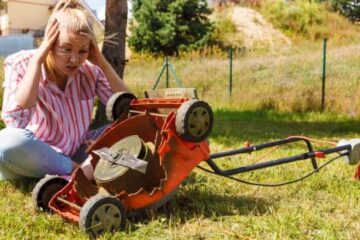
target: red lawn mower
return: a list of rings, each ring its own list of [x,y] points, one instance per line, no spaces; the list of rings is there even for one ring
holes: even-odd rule
[[[315,151],[312,146],[310,140],[302,137],[294,137],[259,145],[255,145],[223,152],[210,154],[208,138],[211,132],[214,121],[213,113],[210,106],[206,102],[196,99],[196,92],[192,89],[167,89],[164,97],[154,91],[146,93],[146,98],[138,99],[131,93],[117,93],[111,97],[106,107],[108,118],[113,122],[87,151],[91,157],[91,161],[94,171],[93,178],[89,180],[80,167],[75,170],[70,177],[58,176],[47,176],[38,182],[33,191],[33,201],[36,209],[55,212],[67,220],[76,223],[94,239],[106,231],[114,231],[122,229],[125,225],[128,211],[156,208],[164,204],[174,196],[178,187],[197,165],[203,161],[208,164],[211,170],[202,168],[206,171],[245,183],[267,186],[271,185],[251,183],[233,177],[233,175],[306,159],[311,161],[314,171],[304,177],[291,182],[300,180],[318,171],[328,163],[318,166],[317,158],[334,153],[338,155],[330,161],[344,155],[352,163],[356,163],[360,154],[360,146],[359,142],[347,144],[328,149]],[[271,147],[287,144],[294,142],[304,142],[308,151],[299,155],[223,170],[216,164],[215,159],[245,153],[249,153]],[[292,183],[288,182],[270,186],[277,186]]]

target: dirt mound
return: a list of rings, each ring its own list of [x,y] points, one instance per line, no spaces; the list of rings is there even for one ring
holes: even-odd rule
[[[278,30],[274,28],[271,24],[267,22],[261,14],[254,10],[249,8],[239,7],[234,7],[231,12],[231,17],[236,27],[237,33],[241,34],[243,41],[244,47],[249,48],[255,48],[261,46],[273,48],[274,47],[285,44],[290,45],[291,43],[290,39],[285,36]]]

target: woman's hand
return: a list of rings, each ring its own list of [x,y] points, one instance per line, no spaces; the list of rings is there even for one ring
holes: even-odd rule
[[[44,39],[42,43],[35,54],[30,61],[28,65],[24,76],[16,91],[16,99],[18,103],[23,109],[27,109],[32,108],[36,105],[37,101],[38,94],[39,82],[41,78],[41,65],[45,60],[49,52],[56,40],[59,34],[58,28],[59,24],[56,20],[52,20],[54,21],[49,22],[46,28],[45,33]]]
[[[95,65],[102,66],[106,61],[99,48],[95,38],[93,38],[90,43],[90,46],[88,60]]]
[[[99,48],[95,39],[92,39],[90,46],[88,60],[94,64],[100,67],[109,83],[111,88],[113,92],[121,92],[119,91],[131,92],[130,90],[115,71],[111,65],[102,54]]]
[[[59,34],[59,23],[56,19],[52,19],[47,25],[47,26],[45,30],[44,40],[43,41],[38,49],[37,56],[39,61],[42,63],[45,61],[46,57],[50,51],[56,40]]]

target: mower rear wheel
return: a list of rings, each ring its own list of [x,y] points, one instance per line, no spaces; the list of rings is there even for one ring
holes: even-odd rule
[[[35,186],[32,192],[32,198],[33,204],[36,210],[47,212],[50,212],[49,203],[52,197],[65,186],[68,182],[67,180],[59,176],[53,175],[47,175],[38,182]]]
[[[129,109],[129,105],[131,101],[132,100],[136,98],[132,93],[124,92],[117,92],[111,96],[106,105],[106,116],[108,120],[112,122],[118,119],[122,114],[126,113]]]
[[[124,208],[122,202],[118,199],[109,195],[97,194],[89,199],[84,205],[81,209],[80,213],[79,224],[80,228],[88,234],[92,238],[96,238],[106,232],[111,232],[123,229],[125,227],[126,219],[126,213]]]
[[[177,134],[185,140],[193,142],[200,142],[206,139],[210,134],[213,126],[214,118],[212,110],[210,106],[206,102],[199,100],[190,100],[185,102],[181,105],[177,111],[175,122]]]

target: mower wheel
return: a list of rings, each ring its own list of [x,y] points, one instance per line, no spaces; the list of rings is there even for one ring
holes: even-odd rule
[[[47,175],[39,181],[35,186],[32,192],[32,198],[33,204],[36,210],[47,212],[50,212],[49,203],[52,197],[65,186],[68,182],[67,180],[59,176],[53,175]]]
[[[185,140],[193,142],[200,142],[206,139],[210,135],[214,122],[214,118],[212,110],[210,106],[206,102],[199,100],[190,100],[185,102],[181,105],[177,111],[175,122],[177,134]]]
[[[80,228],[88,234],[93,240],[106,232],[111,232],[119,230],[125,228],[126,218],[126,213],[124,208],[122,202],[118,199],[109,195],[97,194],[92,197],[85,203],[81,209],[80,213],[79,224]]]
[[[132,93],[124,92],[117,92],[111,96],[106,105],[106,116],[108,120],[112,122],[118,119],[122,114],[127,112],[129,109],[129,105],[131,101],[132,100],[136,98]]]

